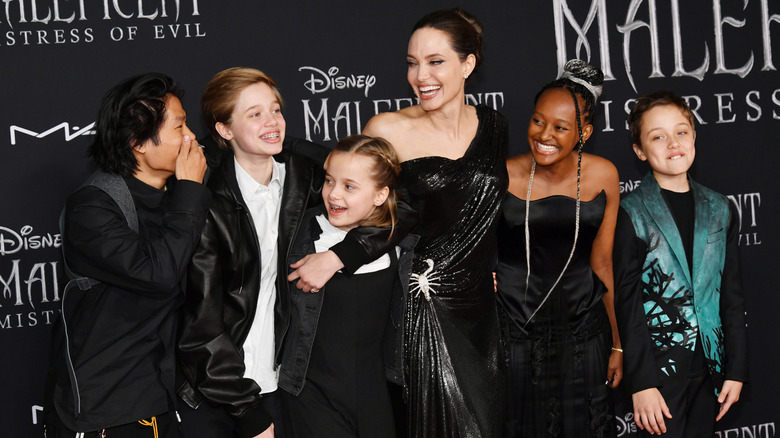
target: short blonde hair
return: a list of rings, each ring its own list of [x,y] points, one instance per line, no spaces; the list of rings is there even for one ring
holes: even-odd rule
[[[233,67],[217,73],[207,84],[200,102],[202,117],[212,137],[222,149],[231,150],[230,143],[220,136],[216,129],[216,123],[230,124],[236,102],[241,92],[249,86],[258,83],[268,84],[281,106],[283,100],[274,80],[260,70],[244,67]]]

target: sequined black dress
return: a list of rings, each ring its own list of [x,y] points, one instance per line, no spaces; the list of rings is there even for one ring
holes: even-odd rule
[[[602,191],[594,200],[581,203],[580,231],[574,255],[564,275],[547,300],[542,304],[544,297],[556,281],[568,258],[574,238],[576,200],[563,196],[552,196],[531,202],[529,223],[531,263],[529,285],[526,293],[525,201],[509,194],[505,198],[498,226],[498,241],[499,261],[497,272],[499,309],[509,362],[506,437],[615,437],[616,430],[610,392],[605,383],[611,346],[611,330],[602,297],[606,288],[590,267],[591,249],[604,215],[607,195]],[[528,321],[538,307],[538,312]]]
[[[494,248],[495,221],[508,184],[505,162],[507,137],[507,119],[486,106],[478,106],[479,127],[476,135],[462,158],[455,160],[439,157],[423,157],[402,163],[401,186],[408,194],[410,203],[419,214],[419,224],[415,232],[422,237],[417,245],[405,322],[404,345],[409,396],[409,437],[499,437],[503,398],[503,371],[499,361],[499,329],[493,288],[491,258]]]

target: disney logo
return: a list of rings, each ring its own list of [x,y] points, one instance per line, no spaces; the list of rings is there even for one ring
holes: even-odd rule
[[[622,437],[626,435],[635,434],[637,431],[637,426],[634,420],[634,416],[633,412],[629,412],[622,418],[617,415],[615,416],[617,425],[617,436]]]
[[[334,89],[346,89],[355,88],[364,90],[364,94],[367,98],[370,88],[376,84],[376,76],[372,75],[353,75],[355,74],[337,76],[339,72],[339,68],[334,66],[329,68],[327,72],[321,70],[310,66],[299,67],[299,71],[306,71],[311,72],[310,77],[304,84],[305,88],[315,94],[322,93]]]
[[[48,233],[44,235],[32,235],[33,227],[29,225],[25,225],[18,232],[6,227],[0,226],[0,255],[3,256],[16,253],[22,250],[32,250],[50,247],[61,247],[61,235]]]

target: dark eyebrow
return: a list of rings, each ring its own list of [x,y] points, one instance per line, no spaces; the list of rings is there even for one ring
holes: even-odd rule
[[[568,126],[572,125],[573,124],[569,121],[565,119],[556,119],[555,122],[558,123],[564,124]],[[537,116],[544,117],[544,114],[538,111],[534,111],[532,115],[532,117]]]
[[[443,57],[444,55],[437,53],[433,53],[435,54],[426,55],[424,58],[424,59],[428,59],[436,57]],[[410,54],[407,54],[407,58],[410,58],[417,59],[416,57]]]

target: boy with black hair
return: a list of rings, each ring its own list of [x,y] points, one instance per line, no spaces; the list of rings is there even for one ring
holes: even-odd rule
[[[147,73],[124,80],[110,89],[103,98],[96,122],[96,138],[88,150],[100,171],[68,198],[63,217],[63,254],[71,281],[63,293],[61,315],[52,334],[51,366],[47,386],[47,437],[109,436],[114,437],[178,437],[174,395],[176,310],[185,298],[182,283],[189,261],[198,241],[210,200],[210,192],[202,184],[206,168],[206,160],[194,134],[188,128],[176,85],[170,77],[157,73]]]

